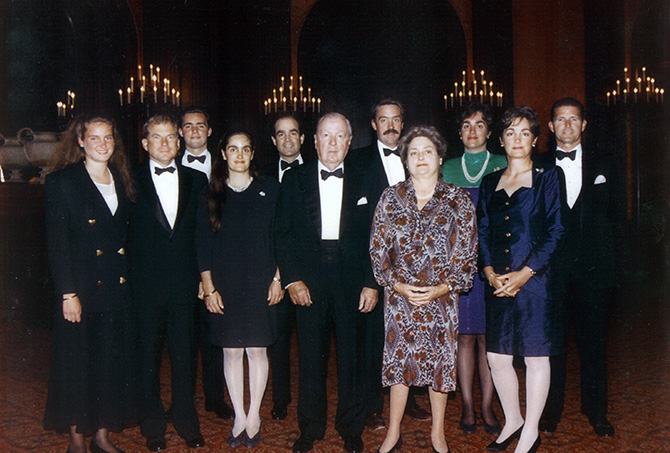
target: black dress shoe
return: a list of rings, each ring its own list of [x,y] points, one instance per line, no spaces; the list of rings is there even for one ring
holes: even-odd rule
[[[364,449],[364,445],[362,440],[360,436],[354,437],[348,437],[344,439],[344,450],[348,453],[362,453]]]
[[[232,430],[227,439],[227,441],[228,445],[232,448],[236,448],[244,444],[246,444],[247,439],[247,435],[245,430],[244,429],[241,433],[236,436],[233,436]]]
[[[486,450],[491,451],[497,451],[495,452],[505,451],[512,442],[520,437],[523,427],[523,425],[520,427],[506,439],[503,442],[499,443],[495,441],[489,444],[486,448]]]
[[[460,419],[459,427],[465,434],[470,435],[468,434],[472,434],[477,431],[477,426],[476,422],[472,424],[467,424],[465,423],[463,418]]]
[[[558,421],[550,419],[547,419],[541,418],[538,425],[539,431],[546,433],[552,433],[556,431],[557,429]]]
[[[422,408],[416,404],[410,407],[405,409],[405,414],[412,418],[416,420],[422,421],[426,421],[431,419],[431,413]]]
[[[368,416],[365,425],[366,429],[374,431],[382,429],[386,427],[384,420],[382,416],[379,412],[372,412],[368,414]]]
[[[229,406],[223,400],[215,401],[205,400],[205,410],[208,412],[214,412],[217,416],[219,418],[227,420],[233,420],[235,415],[233,409]]]
[[[593,428],[596,435],[600,437],[612,437],[614,434],[614,427],[610,423],[604,415],[599,417],[589,417],[589,421]]]
[[[395,445],[387,452],[381,452],[380,448],[379,450],[378,448],[377,453],[392,453],[398,451],[400,451],[400,449],[402,445],[402,436],[399,436],[399,437]]]
[[[147,439],[147,446],[148,450],[153,452],[165,450],[167,448],[165,439]]]
[[[203,437],[199,434],[195,436],[187,439],[185,439],[185,442],[188,447],[192,449],[203,447],[205,445],[205,441]]]
[[[282,420],[286,418],[287,416],[287,409],[288,403],[278,402],[276,403],[275,403],[271,411],[271,413],[272,419],[277,420]]]
[[[305,453],[311,451],[313,448],[314,439],[311,438],[305,435],[301,435],[295,442],[292,447],[292,451],[296,453]]]

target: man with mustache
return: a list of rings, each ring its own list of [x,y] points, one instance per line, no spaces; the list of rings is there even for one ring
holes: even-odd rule
[[[353,150],[350,157],[351,164],[362,168],[374,181],[374,195],[371,201],[372,207],[376,206],[382,192],[388,187],[407,179],[407,172],[401,161],[397,147],[404,124],[402,103],[394,99],[384,97],[372,109],[371,125],[376,132],[377,140],[369,146]],[[367,417],[366,428],[376,430],[384,428],[385,424],[382,417],[383,401],[381,381],[381,373],[384,338],[384,324],[383,291],[379,291],[380,300],[375,309],[366,316],[366,344],[365,371],[367,387],[366,392]],[[412,391],[410,391],[405,412],[409,416],[418,420],[430,420],[430,413],[417,405]]]

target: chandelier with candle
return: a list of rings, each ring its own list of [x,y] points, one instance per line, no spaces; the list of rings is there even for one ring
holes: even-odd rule
[[[320,114],[322,100],[312,94],[312,90],[310,86],[305,90],[303,86],[303,76],[298,76],[298,84],[294,85],[294,77],[290,76],[288,80],[288,89],[286,89],[286,78],[282,75],[280,85],[276,88],[272,90],[272,95],[263,101],[263,110],[265,115],[276,113],[291,112],[313,113]]]
[[[452,92],[444,95],[444,106],[445,110],[461,107],[465,104],[474,101],[478,101],[483,104],[487,103],[492,106],[499,107],[503,107],[503,92],[494,90],[494,84],[492,80],[486,80],[484,70],[477,71],[473,69],[468,80],[467,71],[462,70],[462,82],[454,82],[454,88]],[[480,79],[476,80],[479,73]]]
[[[170,78],[166,77],[161,78],[161,68],[150,63],[149,68],[149,72],[146,76],[143,72],[142,64],[137,66],[137,80],[133,75],[129,79],[129,83],[125,90],[123,88],[118,90],[120,107],[129,106],[136,104],[151,104],[155,105],[162,104],[169,106],[179,107],[181,104],[180,96],[181,97],[180,91],[174,87]]]
[[[73,91],[69,90],[67,92],[66,102],[59,101],[56,103],[57,109],[57,114],[58,118],[74,117],[75,99],[76,95]]]
[[[625,67],[624,71],[623,84],[620,79],[616,79],[616,89],[606,92],[607,106],[616,106],[617,104],[654,103],[664,103],[664,88],[657,86],[655,78],[651,77],[648,73],[646,67],[642,67],[640,77],[640,72],[636,67],[634,78],[632,75],[632,70],[629,74],[629,68]]]

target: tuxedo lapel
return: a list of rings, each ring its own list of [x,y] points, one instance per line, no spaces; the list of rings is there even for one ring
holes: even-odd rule
[[[147,160],[143,165],[138,175],[138,183],[139,189],[146,198],[148,206],[153,206],[154,216],[161,226],[170,234],[172,230],[163,210],[152,179],[150,171],[149,160]]]
[[[306,169],[308,171],[300,172],[301,182],[300,186],[303,191],[303,195],[306,205],[306,207],[311,217],[319,238],[321,237],[322,228],[321,221],[321,213],[320,196],[318,180],[318,168],[317,161],[313,161]]]
[[[345,236],[344,232],[350,224],[351,216],[353,207],[356,206],[357,201],[356,196],[358,192],[359,183],[358,174],[354,166],[350,166],[345,169],[343,183],[342,205],[341,209],[339,238],[341,238]]]
[[[176,219],[175,218],[174,230],[176,230],[179,224],[185,210],[188,204],[188,201],[191,194],[191,190],[193,183],[191,174],[185,170],[183,166],[177,163],[177,169],[179,177],[179,194],[178,209]]]

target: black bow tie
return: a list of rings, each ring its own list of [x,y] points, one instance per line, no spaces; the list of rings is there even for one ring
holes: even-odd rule
[[[573,150],[569,152],[567,152],[560,150],[556,150],[556,158],[559,160],[563,160],[564,158],[568,158],[572,161],[574,161],[576,157],[576,149]]]
[[[393,154],[397,156],[400,156],[399,151],[396,147],[396,149],[383,148],[383,150],[384,156],[388,157],[389,155]]]
[[[282,171],[289,169],[294,168],[300,165],[299,161],[297,159],[292,162],[288,162],[283,160],[280,160],[280,167]]]
[[[188,163],[192,163],[197,160],[199,162],[202,164],[204,164],[206,160],[206,156],[207,155],[203,154],[199,156],[196,156],[189,154],[187,156],[187,161]]]
[[[326,170],[322,169],[321,172],[321,177],[324,181],[328,179],[331,175],[332,176],[339,178],[343,178],[343,168],[339,168],[334,171],[330,172]]]
[[[163,168],[155,167],[154,170],[156,175],[160,175],[164,173],[165,172],[174,173],[176,170],[176,168],[172,166],[168,166],[170,167]]]

